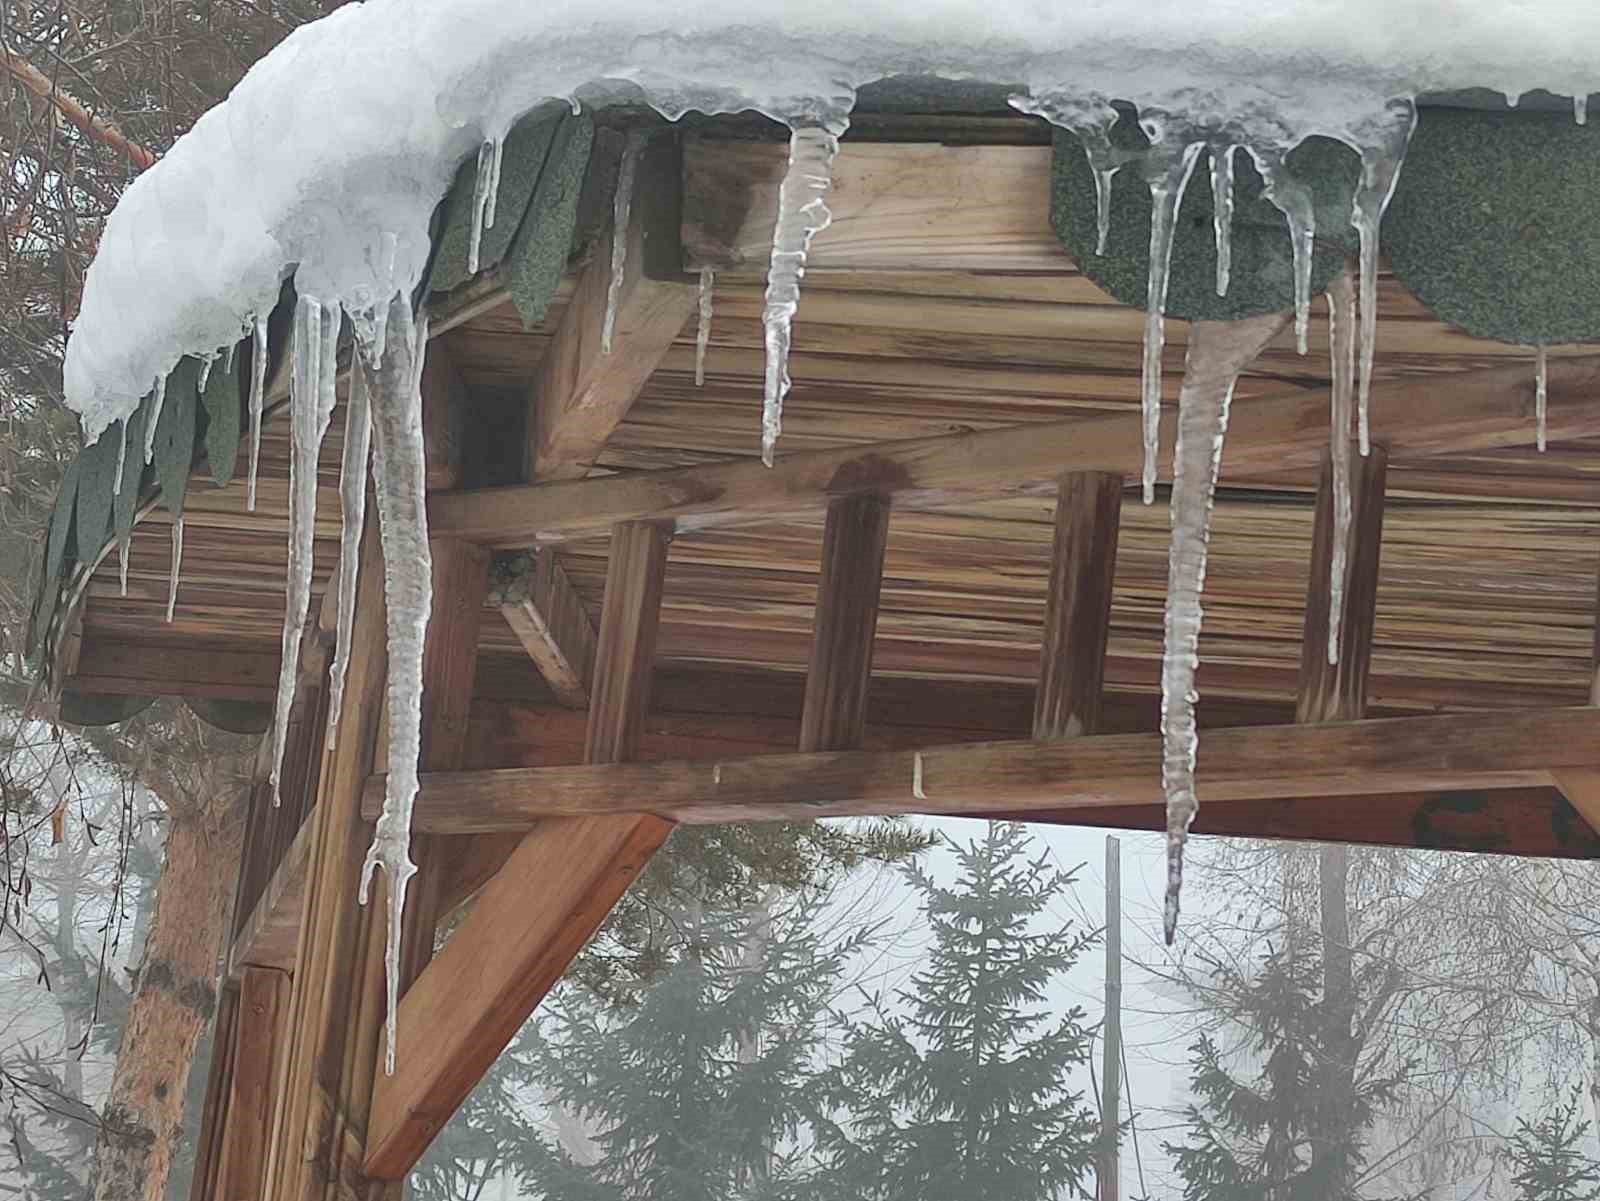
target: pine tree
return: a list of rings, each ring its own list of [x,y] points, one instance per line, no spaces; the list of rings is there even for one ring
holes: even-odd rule
[[[786,916],[772,912],[782,895],[773,890],[762,903],[736,912],[689,910],[676,916],[683,937],[674,962],[621,1018],[593,1005],[592,997],[570,993],[541,1031],[544,1040],[530,1073],[555,1105],[580,1118],[592,1134],[593,1163],[548,1140],[538,1139],[523,1155],[522,1176],[544,1196],[569,1201],[768,1201],[806,1193],[810,1167],[803,1143],[826,1012],[849,961],[872,935],[869,928],[826,943],[817,930],[821,902],[815,893],[801,896]]]
[[[1583,1152],[1579,1146],[1588,1136],[1590,1123],[1577,1120],[1579,1097],[1576,1090],[1568,1101],[1531,1124],[1521,1118],[1506,1155],[1515,1170],[1510,1182],[1515,1188],[1514,1201],[1597,1201],[1600,1197],[1600,1163]]]
[[[905,874],[920,896],[934,938],[928,964],[898,996],[896,1006],[880,998],[874,1022],[852,1024],[841,1063],[829,1077],[835,1119],[820,1126],[819,1141],[830,1165],[830,1195],[878,1201],[1044,1201],[1068,1195],[1085,1196],[1096,1144],[1097,1118],[1069,1081],[1089,1058],[1092,1032],[1080,1007],[1052,1016],[1049,989],[1098,937],[1056,924],[1045,910],[1073,884],[1072,877],[1028,856],[1026,828],[1014,823],[990,823],[984,835],[957,849],[958,879],[946,887],[915,864]]]
[[[1203,1034],[1191,1048],[1191,1086],[1197,1100],[1187,1108],[1187,1145],[1166,1144],[1184,1184],[1183,1201],[1358,1201],[1362,1195],[1348,1180],[1364,1160],[1362,1140],[1383,1107],[1394,1102],[1404,1071],[1381,1072],[1365,1076],[1335,1103],[1324,1094],[1327,1027],[1321,996],[1323,976],[1319,959],[1291,942],[1289,950],[1269,952],[1254,979],[1218,968],[1213,997],[1222,998],[1227,1016],[1249,1034],[1249,1049],[1259,1066],[1249,1079],[1242,1079],[1212,1038]]]

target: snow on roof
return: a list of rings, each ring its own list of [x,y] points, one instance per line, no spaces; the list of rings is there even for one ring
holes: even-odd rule
[[[913,72],[1020,84],[1061,112],[1118,99],[1232,129],[1239,139],[1286,147],[1315,132],[1360,144],[1363,126],[1395,98],[1464,87],[1586,93],[1597,76],[1591,48],[1600,42],[1600,6],[1581,0],[1350,0],[1145,0],[1034,0],[1002,6],[983,0],[696,0],[694,4],[656,0],[367,0],[296,30],[127,191],[107,223],[67,352],[65,389],[90,438],[128,413],[180,357],[230,345],[277,301],[281,279],[292,272],[301,291],[357,314],[416,284],[427,259],[429,218],[462,159],[504,135],[516,118],[548,99],[644,98],[664,112],[760,110],[790,123],[843,121],[857,85]]]

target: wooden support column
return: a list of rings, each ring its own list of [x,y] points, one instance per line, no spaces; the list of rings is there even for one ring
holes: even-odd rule
[[[1098,731],[1122,500],[1123,476],[1080,471],[1063,476],[1058,489],[1052,556],[1033,722],[1033,737],[1040,740],[1093,734]]]
[[[470,915],[404,997],[400,1010],[397,1074],[377,1078],[366,1171],[389,1180],[402,1178],[568,965],[672,827],[656,816],[581,817],[540,823],[521,842],[500,871],[483,888]],[[647,710],[669,533],[659,525],[625,524],[613,531],[585,753],[591,765],[615,765],[635,756]]]
[[[263,1195],[277,1077],[285,1047],[285,1029],[291,981],[285,972],[268,968],[245,967],[237,991],[236,1020],[228,1034],[231,1040],[226,1103],[227,1116],[218,1153],[214,1192],[201,1195],[219,1201],[250,1201]],[[223,1053],[221,1046],[214,1046],[214,1055]]]
[[[1358,720],[1365,716],[1382,538],[1387,461],[1387,450],[1376,443],[1364,458],[1350,448],[1352,518],[1347,547],[1344,595],[1337,664],[1329,664],[1328,654],[1334,511],[1331,461],[1324,464],[1318,489],[1297,704],[1297,721],[1304,723]]]
[[[885,498],[864,493],[831,501],[826,517],[811,656],[802,713],[799,750],[806,751],[857,749],[862,745],[865,727],[865,704],[869,685],[891,503]]]

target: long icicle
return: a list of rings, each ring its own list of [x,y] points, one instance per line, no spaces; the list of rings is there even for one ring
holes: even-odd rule
[[[425,327],[415,322],[405,294],[397,294],[391,305],[385,353],[376,366],[370,390],[374,443],[373,467],[384,562],[388,667],[389,736],[385,802],[361,873],[360,902],[366,905],[373,875],[380,866],[385,874],[388,908],[386,949],[387,1021],[386,1071],[394,1073],[399,962],[405,894],[416,869],[409,855],[411,812],[418,786],[423,646],[432,603],[432,568],[426,521],[424,447],[421,421],[420,362],[425,346]]]
[[[290,519],[286,608],[274,719],[272,763],[269,779],[274,806],[280,802],[279,785],[290,714],[296,689],[303,632],[309,610],[315,527],[317,464],[331,414],[332,385],[337,363],[322,363],[324,349],[336,345],[339,320],[338,308],[327,314],[317,299],[302,295],[296,306],[292,354],[291,411],[292,449],[290,467]],[[333,337],[327,337],[324,324],[332,327]]]
[[[1542,454],[1547,448],[1548,360],[1547,349],[1543,343],[1536,347],[1536,449]]]
[[[1142,477],[1144,504],[1154,503],[1158,459],[1163,351],[1165,344],[1165,310],[1176,221],[1182,199],[1203,143],[1178,141],[1168,144],[1154,143],[1143,162],[1152,205],[1141,392],[1144,460]]]
[[[257,317],[254,323],[251,379],[249,397],[249,456],[246,501],[247,511],[255,512],[257,497],[257,486],[264,404],[265,381],[268,364],[268,327],[266,318]]]
[[[1168,873],[1163,926],[1168,944],[1174,940],[1179,912],[1185,842],[1198,806],[1194,778],[1198,745],[1195,686],[1202,619],[1201,599],[1206,571],[1209,530],[1231,399],[1238,375],[1283,326],[1285,314],[1273,314],[1232,322],[1197,322],[1192,325],[1180,398],[1170,514],[1169,582],[1165,611],[1161,709],[1163,790],[1166,800]]]
[[[340,716],[350,654],[350,643],[353,627],[361,541],[365,523],[366,485],[371,437],[370,403],[365,366],[360,353],[352,354],[340,480],[341,516],[341,547],[337,582],[338,594],[335,654],[330,672],[327,741],[330,748],[337,744],[337,722]]]
[[[1219,297],[1227,296],[1231,275],[1231,237],[1234,209],[1234,157],[1238,147],[1231,143],[1213,143],[1210,147],[1210,172],[1213,201],[1213,220],[1216,256],[1215,290]]]
[[[184,521],[181,514],[174,518],[171,528],[171,563],[169,579],[169,592],[165,616],[166,622],[170,624],[174,619],[183,552],[184,530]]]
[[[601,347],[603,354],[611,354],[617,312],[627,271],[628,229],[631,218],[631,207],[638,169],[646,143],[644,131],[632,130],[628,135],[619,169],[613,201],[612,243],[606,301],[602,324]]]
[[[1330,357],[1332,381],[1330,415],[1330,449],[1334,506],[1330,570],[1327,663],[1337,665],[1345,599],[1349,541],[1352,519],[1350,436],[1352,420],[1356,343],[1356,302],[1354,281],[1348,269],[1331,279],[1326,295],[1329,312]]]
[[[713,314],[714,272],[708,268],[704,268],[699,273],[698,314],[695,347],[695,383],[697,387],[703,386],[705,378],[705,364],[710,337]]]
[[[123,418],[119,430],[119,442],[112,494],[113,498],[120,498],[126,464],[129,436],[127,418]],[[127,594],[129,537],[118,537],[117,544],[119,567],[120,595],[125,598]],[[109,432],[101,436],[111,436]]]
[[[1369,399],[1377,329],[1377,283],[1380,223],[1396,185],[1416,119],[1416,108],[1409,100],[1389,106],[1386,122],[1365,140],[1361,153],[1362,177],[1354,198],[1352,222],[1358,233],[1360,260],[1360,317],[1361,327],[1358,404],[1358,436],[1361,456],[1370,454]]]
[[[765,358],[762,459],[770,467],[781,432],[783,402],[792,385],[788,369],[792,321],[798,306],[807,255],[814,236],[829,226],[832,217],[825,201],[843,122],[838,131],[814,124],[792,128],[787,169],[781,185],[763,314]]]

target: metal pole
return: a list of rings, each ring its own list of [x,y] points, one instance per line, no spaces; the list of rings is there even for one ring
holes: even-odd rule
[[[1119,1130],[1121,1062],[1122,1058],[1120,1013],[1121,971],[1120,842],[1115,836],[1107,836],[1105,855],[1105,1000],[1101,1119],[1101,1144],[1097,1176],[1099,1201],[1119,1201]]]

